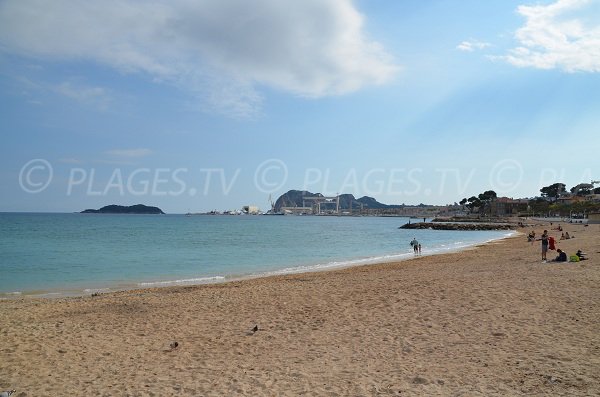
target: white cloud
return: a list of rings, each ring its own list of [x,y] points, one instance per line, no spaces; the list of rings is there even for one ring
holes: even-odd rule
[[[482,42],[474,40],[470,40],[472,41],[464,41],[459,44],[456,48],[459,50],[468,52],[472,52],[476,50],[481,50],[491,46],[491,44],[486,42]]]
[[[509,54],[501,58],[516,66],[523,67],[532,67],[542,69],[561,69],[568,72],[600,72],[600,9],[598,0],[560,0],[548,5],[519,6],[517,12],[527,19],[525,25],[516,31],[515,37],[521,45],[511,50]]]
[[[131,158],[138,158],[147,156],[152,154],[153,152],[152,150],[145,148],[137,148],[133,149],[115,149],[107,151],[106,154],[113,156]]]
[[[6,0],[0,4],[0,49],[25,55],[60,60],[88,60],[108,65],[125,73],[146,73],[152,80],[169,83],[191,92],[213,106],[242,114],[251,113],[261,104],[262,98],[256,87],[262,85],[307,97],[347,94],[370,84],[382,84],[390,80],[398,69],[381,45],[367,38],[363,30],[363,17],[354,7],[351,0],[311,0],[293,1],[267,0],[222,0],[149,2],[106,0],[101,2],[57,0]]]

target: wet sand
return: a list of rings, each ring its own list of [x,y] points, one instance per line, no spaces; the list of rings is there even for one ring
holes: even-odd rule
[[[342,270],[272,277],[213,285],[139,290],[59,300],[21,299],[0,301],[0,390],[18,389],[14,396],[236,396],[409,396],[432,395],[472,396],[547,395],[581,396],[600,395],[600,225],[562,225],[576,238],[557,242],[570,255],[581,247],[592,259],[577,263],[541,263],[540,243],[529,244],[524,234],[457,253],[422,257],[404,262],[356,267]],[[539,236],[544,226],[534,228]],[[552,231],[551,236],[560,237],[560,232]],[[557,254],[550,250],[549,259]]]

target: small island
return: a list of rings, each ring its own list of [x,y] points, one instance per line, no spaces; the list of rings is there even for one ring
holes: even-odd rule
[[[130,206],[126,206],[116,205],[111,205],[105,206],[99,209],[87,209],[80,212],[86,214],[165,214],[160,208],[156,207],[139,204]]]

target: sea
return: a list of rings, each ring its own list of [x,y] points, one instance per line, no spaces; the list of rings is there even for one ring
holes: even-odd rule
[[[415,237],[422,245],[422,255],[429,255],[464,249],[471,246],[509,236],[510,231],[447,231],[398,229],[410,219],[397,217],[222,215],[131,215],[56,213],[0,213],[0,299],[25,296],[46,297],[74,296],[139,288],[214,283],[245,278],[312,271],[407,259],[414,256],[410,241]]]

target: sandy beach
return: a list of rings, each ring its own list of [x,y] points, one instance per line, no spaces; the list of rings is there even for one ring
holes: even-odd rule
[[[356,267],[342,270],[254,279],[215,285],[140,290],[56,300],[22,299],[0,301],[0,390],[16,389],[14,396],[300,396],[480,396],[545,395],[583,396],[600,395],[600,225],[562,225],[576,238],[557,242],[571,256],[578,248],[588,253],[591,259],[577,263],[541,263],[540,242],[528,243],[525,235],[531,228],[520,229],[524,234],[457,253],[421,257],[403,262]],[[535,226],[538,236],[551,226]],[[561,233],[553,230],[550,234],[558,239]]]

